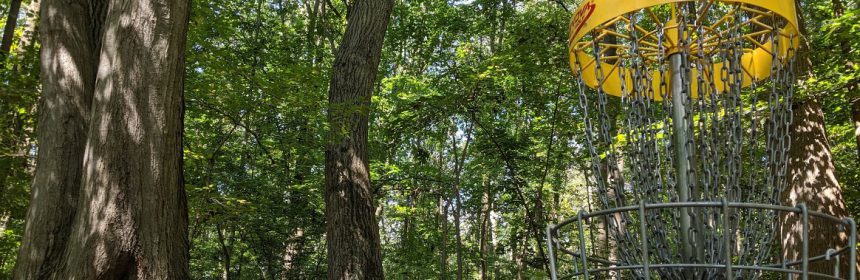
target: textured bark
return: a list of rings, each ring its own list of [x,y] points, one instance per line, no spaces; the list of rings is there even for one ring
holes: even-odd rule
[[[368,118],[373,88],[378,70],[384,35],[388,25],[393,4],[393,0],[354,1],[349,9],[346,30],[336,54],[329,91],[329,105],[328,118],[330,133],[326,149],[325,176],[326,218],[328,265],[328,279],[383,279],[379,230],[374,210],[374,192],[370,184],[368,153]]]
[[[843,193],[837,180],[824,125],[824,114],[820,105],[815,99],[794,104],[794,122],[790,129],[792,143],[789,153],[789,189],[782,193],[782,204],[792,206],[804,203],[810,211],[818,211],[838,217],[847,217],[848,213],[844,205]],[[844,231],[840,231],[832,222],[817,218],[809,218],[810,256],[825,254],[828,248],[846,247],[847,237]],[[800,259],[802,247],[802,226],[799,215],[781,215],[781,233],[784,258],[791,260]],[[833,275],[833,261],[818,261],[810,264],[810,271]],[[847,258],[842,258],[844,261],[840,270],[844,273],[848,271],[847,266]]]
[[[2,41],[0,41],[0,68],[3,68],[10,52],[19,15],[20,11],[21,4],[21,0],[11,0],[3,33],[2,37]]]
[[[187,209],[182,174],[182,145],[184,54],[190,2],[182,0],[111,0],[105,15],[103,39],[87,137],[79,204],[62,269],[54,275],[53,279],[188,279]]]
[[[85,0],[73,1],[45,0],[41,9],[41,73],[42,91],[37,132],[39,147],[37,165],[31,190],[32,196],[27,215],[27,221],[14,273],[14,279],[44,279],[57,269],[69,236],[72,219],[76,212],[91,101],[96,77],[97,45],[94,36],[98,28],[92,25],[89,2]]]

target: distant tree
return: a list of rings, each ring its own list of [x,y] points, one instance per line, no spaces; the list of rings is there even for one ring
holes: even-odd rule
[[[11,0],[4,28],[3,30],[2,41],[0,41],[0,68],[2,68],[9,56],[19,15],[20,11],[21,4],[21,0]]]

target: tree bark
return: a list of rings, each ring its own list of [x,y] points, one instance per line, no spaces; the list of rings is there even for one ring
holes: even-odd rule
[[[810,211],[818,211],[838,217],[847,217],[848,213],[845,207],[842,190],[835,176],[835,170],[825,129],[824,114],[820,104],[815,99],[796,103],[793,109],[794,121],[789,131],[792,141],[788,157],[789,161],[788,172],[790,188],[782,192],[782,204],[790,206],[805,204]],[[840,248],[846,246],[847,238],[845,231],[840,231],[833,222],[811,217],[809,223],[810,256],[825,254],[828,248]],[[802,247],[801,236],[803,228],[798,214],[783,214],[780,220],[783,251],[783,259],[796,260],[800,258]],[[833,274],[833,261],[810,262],[810,271],[829,275]],[[847,272],[848,258],[844,256],[840,271]]]
[[[57,270],[71,230],[71,222],[76,212],[83,165],[83,157],[91,103],[96,77],[99,47],[93,30],[99,30],[93,23],[88,0],[71,1],[45,0],[41,9],[41,75],[42,91],[37,130],[39,149],[33,183],[31,189],[32,196],[27,214],[26,226],[13,275],[15,279],[43,279]]]
[[[382,46],[393,5],[393,0],[354,1],[349,8],[346,30],[336,55],[329,90],[328,122],[330,131],[326,149],[325,176],[326,218],[328,265],[328,279],[383,279],[379,229],[374,211],[374,191],[371,187],[368,156],[368,120],[371,103],[371,97],[380,59]]]
[[[184,56],[190,2],[182,0],[112,0],[106,6],[103,39],[87,138],[79,203],[62,270],[54,275],[53,279],[189,279],[188,267],[187,209],[183,178],[182,151]],[[43,9],[43,16],[53,13],[54,9]]]
[[[9,56],[19,15],[20,12],[21,0],[11,0],[9,7],[7,18],[4,28],[2,39],[0,42],[0,68],[3,68],[8,57]]]

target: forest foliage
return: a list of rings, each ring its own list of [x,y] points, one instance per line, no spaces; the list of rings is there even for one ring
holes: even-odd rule
[[[568,22],[577,1],[448,0],[396,1],[385,40],[371,111],[369,141],[371,180],[376,198],[385,273],[391,279],[452,279],[461,271],[466,279],[486,275],[496,279],[546,278],[544,232],[545,224],[572,216],[577,210],[591,208],[587,153],[584,149],[583,121],[567,58]],[[347,0],[194,0],[190,19],[186,55],[184,155],[185,181],[189,207],[190,271],[196,279],[297,279],[320,279],[326,277],[325,210],[323,191],[327,95],[334,54],[345,27]],[[825,108],[826,126],[837,172],[850,213],[860,217],[860,149],[853,117],[860,114],[860,0],[802,0],[801,4],[813,68],[799,81],[801,98],[819,98]],[[39,100],[39,48],[33,0],[24,0],[11,48],[0,74],[0,279],[10,278],[23,230],[38,143],[33,139]],[[0,25],[5,24],[10,0],[0,0]]]

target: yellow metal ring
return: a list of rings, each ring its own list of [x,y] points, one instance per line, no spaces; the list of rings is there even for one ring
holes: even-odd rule
[[[580,41],[591,31],[602,27],[628,13],[664,4],[688,2],[695,2],[691,0],[590,0],[584,2],[575,12],[570,25],[570,64],[573,71],[580,76],[586,85],[592,88],[600,87],[609,95],[622,96],[621,77],[616,71],[624,71],[626,76],[624,80],[628,89],[632,88],[632,70],[621,66],[603,61],[597,62],[594,57],[585,51]],[[753,6],[783,18],[787,24],[780,29],[778,57],[784,59],[794,54],[790,50],[797,48],[800,41],[797,26],[798,22],[794,0],[710,0],[731,4],[739,4],[745,6]],[[755,81],[760,81],[770,76],[773,61],[772,44],[771,38],[757,45],[757,48],[745,51],[741,58],[741,62],[744,75],[742,83],[744,87],[751,85]],[[602,83],[597,79],[595,69],[597,63],[601,63],[601,68],[605,71]],[[721,79],[714,79],[714,86],[717,92],[722,92],[726,86]],[[699,93],[695,82],[691,84],[692,97],[697,98]],[[713,65],[712,73],[719,73],[722,68],[722,61]],[[695,81],[700,74],[699,70],[693,69],[691,78]],[[661,83],[659,78],[654,78],[652,88],[657,89]],[[659,77],[659,70],[653,70],[653,77]],[[667,24],[662,28],[667,29],[672,28],[671,24]],[[578,60],[582,71],[578,71],[576,64]],[[651,96],[656,100],[661,100],[660,96]],[[671,53],[672,49],[666,52]]]

